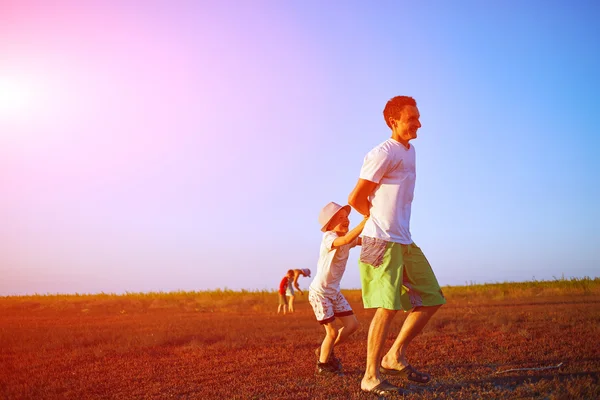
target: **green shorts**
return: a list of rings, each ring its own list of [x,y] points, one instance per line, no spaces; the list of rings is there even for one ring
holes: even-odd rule
[[[406,245],[363,236],[359,266],[361,279],[364,308],[379,308],[408,311],[417,306],[435,306],[445,304],[446,300],[430,265],[420,248],[414,244]]]

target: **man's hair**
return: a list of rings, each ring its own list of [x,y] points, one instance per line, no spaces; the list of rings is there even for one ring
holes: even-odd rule
[[[287,271],[287,275],[294,274],[294,271],[291,269]]]
[[[396,96],[389,100],[386,105],[383,111],[384,118],[387,125],[392,129],[389,119],[391,117],[395,119],[400,119],[402,111],[405,106],[416,106],[416,102],[414,98],[407,96]]]

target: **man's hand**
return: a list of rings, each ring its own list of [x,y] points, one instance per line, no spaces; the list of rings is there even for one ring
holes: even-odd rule
[[[369,196],[374,192],[378,185],[377,183],[362,179],[359,179],[355,187],[350,194],[348,198],[348,204],[355,208],[358,212],[364,216],[369,216],[371,204],[369,202]]]

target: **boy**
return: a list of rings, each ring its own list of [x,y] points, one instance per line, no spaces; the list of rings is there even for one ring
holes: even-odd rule
[[[333,347],[346,340],[360,326],[350,306],[340,290],[340,282],[345,270],[350,248],[361,244],[360,234],[368,217],[364,218],[355,228],[349,231],[349,221],[348,216],[351,210],[350,206],[341,206],[337,203],[331,202],[322,209],[319,216],[319,223],[324,234],[322,239],[316,275],[309,288],[309,301],[314,311],[318,322],[325,327],[326,334],[320,348],[316,349],[315,353],[318,357],[316,371],[320,374],[342,374],[342,363],[334,356]],[[335,317],[339,318],[343,326],[338,331],[334,323]]]
[[[294,270],[288,270],[286,275],[283,278],[280,283],[278,292],[279,296],[279,303],[277,313],[278,315],[283,308],[283,315],[285,315],[287,311],[287,302],[286,293],[291,285],[294,275]]]

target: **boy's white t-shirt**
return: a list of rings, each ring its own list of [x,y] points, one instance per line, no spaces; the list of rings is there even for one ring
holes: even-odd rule
[[[336,248],[332,250],[332,246],[335,239],[339,237],[334,231],[326,231],[323,236],[320,248],[320,254],[317,267],[317,272],[309,288],[312,291],[325,296],[333,296],[340,292],[340,282],[345,271],[350,249],[357,245],[357,238],[349,244]]]
[[[364,227],[362,235],[402,244],[411,244],[410,224],[411,206],[413,200],[416,177],[415,148],[412,144],[408,149],[398,141],[391,138],[372,149],[365,157],[360,173],[360,178],[374,182],[379,184],[369,199],[371,203],[370,216]]]

